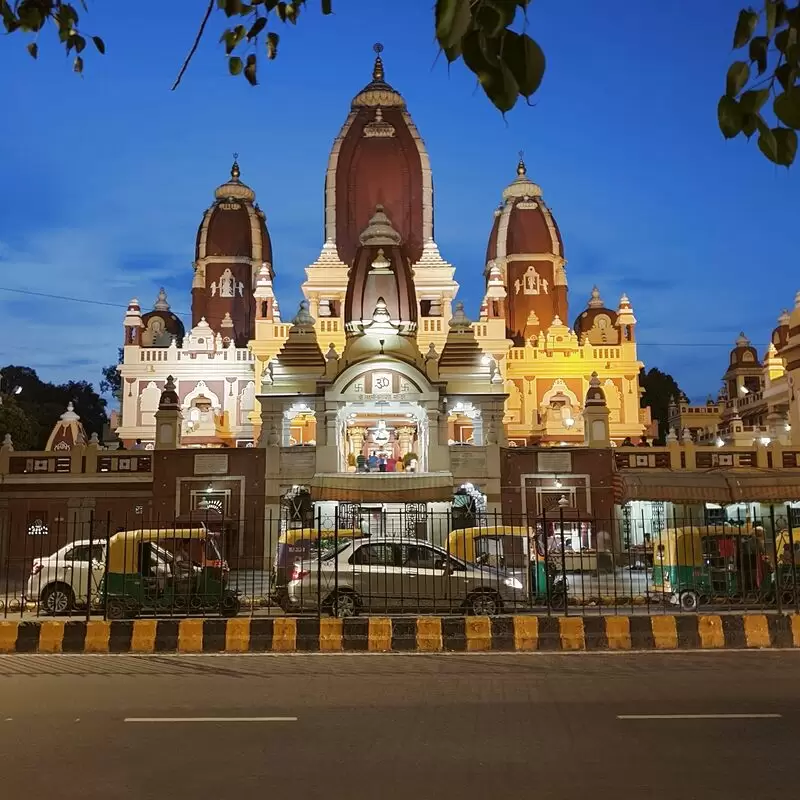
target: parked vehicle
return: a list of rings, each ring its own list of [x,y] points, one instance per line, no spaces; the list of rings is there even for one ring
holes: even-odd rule
[[[227,587],[229,568],[220,551],[217,542],[218,536],[202,526],[197,528],[136,530],[116,533],[109,541],[108,565],[103,587],[108,619],[130,618],[143,614],[219,613],[225,616],[235,616],[241,610],[238,594]],[[160,569],[160,549],[167,549],[172,554],[166,569]]]
[[[763,540],[751,526],[696,526],[664,530],[655,543],[651,590],[688,612],[697,609],[700,603],[722,598],[733,601],[760,598],[766,601],[774,596],[774,589],[766,558]]]
[[[318,560],[320,551],[325,555],[339,543],[362,536],[362,532],[358,530],[342,529],[337,531],[312,528],[290,529],[279,536],[271,576],[271,593],[273,602],[282,607],[287,607],[287,587],[297,562],[301,562]]]
[[[89,602],[96,603],[100,601],[102,580],[105,573],[106,549],[106,540],[74,540],[49,556],[35,559],[25,589],[24,600],[38,603],[40,611],[47,614],[64,614]],[[153,549],[154,567],[158,575],[165,575],[171,568],[172,554],[155,544]]]
[[[523,584],[532,605],[550,604],[553,608],[562,608],[566,605],[567,585],[563,577],[559,573],[555,552],[548,554],[550,558],[545,559],[543,537],[536,537],[526,528],[511,526],[486,526],[454,530],[449,534],[447,549],[451,554],[468,562],[492,569],[499,569],[518,578]]]
[[[523,581],[501,569],[483,568],[451,555],[444,549],[419,539],[372,536],[344,541],[320,561],[305,561],[296,564],[287,586],[286,610],[316,610],[319,604],[334,617],[352,616],[361,612],[418,611],[460,611],[489,616],[527,603]]]

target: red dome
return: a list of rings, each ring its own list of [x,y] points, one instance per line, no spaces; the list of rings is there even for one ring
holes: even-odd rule
[[[377,205],[382,205],[402,239],[413,264],[421,257],[424,242],[433,236],[433,193],[429,161],[424,144],[407,110],[403,97],[385,81],[382,59],[377,55],[372,81],[353,99],[350,112],[332,148],[326,177],[325,238],[336,243],[340,259],[350,266],[359,246],[359,236],[367,225]],[[382,48],[376,45],[379,54]]]
[[[392,324],[400,327],[401,332],[412,333],[416,330],[417,316],[417,305],[410,260],[399,234],[393,227],[382,206],[378,205],[368,225],[360,237],[360,243],[350,270],[344,308],[344,320],[348,332],[358,332],[363,324],[373,319],[377,307],[381,307],[382,313],[387,314]]]
[[[215,190],[215,201],[205,213],[197,234],[195,272],[192,291],[192,326],[197,325],[204,316],[214,332],[221,332],[223,321],[228,314],[233,322],[233,338],[236,346],[243,347],[253,338],[256,313],[254,297],[255,277],[263,264],[267,264],[273,278],[271,242],[264,213],[255,202],[255,191],[240,180],[239,164],[234,160],[230,179]],[[230,335],[230,328],[223,332],[226,337]]]
[[[507,336],[520,344],[530,333],[547,329],[557,316],[562,321],[568,319],[566,276],[564,270],[563,245],[559,230],[549,209],[543,199],[540,187],[528,178],[525,163],[521,159],[517,168],[517,178],[503,191],[503,203],[496,213],[488,243],[486,272],[487,280],[491,266],[498,266],[504,275],[507,292]]]

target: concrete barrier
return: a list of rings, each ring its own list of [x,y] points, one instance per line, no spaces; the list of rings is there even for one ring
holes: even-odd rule
[[[278,617],[274,618],[150,619],[110,622],[95,620],[0,621],[0,653],[197,653],[396,652],[453,652],[528,651],[687,650],[774,648],[800,648],[800,615],[727,614],[715,615],[558,617],[514,616],[484,617],[356,617],[343,619]]]

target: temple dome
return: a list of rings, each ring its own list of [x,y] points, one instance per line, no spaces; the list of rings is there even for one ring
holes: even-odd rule
[[[272,248],[265,215],[255,202],[255,191],[241,181],[238,161],[234,160],[229,180],[217,187],[215,191],[215,201],[205,213],[197,234],[196,245],[196,258],[227,256],[243,256],[272,264]]]
[[[586,308],[575,320],[573,330],[580,340],[582,333],[590,334],[593,330],[597,328],[597,336],[601,338],[604,332],[616,339],[617,335],[615,328],[617,320],[617,312],[606,307],[600,295],[599,289],[595,286],[592,290],[591,296]],[[601,341],[598,343],[606,343]]]
[[[375,45],[376,55],[372,80],[353,99],[350,112],[333,145],[329,158],[325,189],[325,240],[334,242],[340,259],[344,264],[351,265],[359,245],[359,236],[373,215],[376,205],[383,205],[395,228],[402,237],[413,264],[421,258],[425,242],[433,238],[433,192],[429,159],[425,146],[400,94],[386,82],[381,54],[383,46]]]

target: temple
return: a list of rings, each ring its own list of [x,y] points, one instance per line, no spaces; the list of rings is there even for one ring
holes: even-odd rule
[[[172,311],[163,289],[149,312],[132,299],[125,316],[119,437],[126,447],[159,448],[170,442],[179,447],[276,448],[267,461],[277,498],[294,485],[311,485],[319,502],[368,496],[371,474],[404,472],[403,491],[423,500],[448,499],[460,484],[480,485],[483,496],[499,503],[499,451],[500,447],[584,445],[593,437],[587,426],[587,392],[601,390],[607,410],[605,445],[649,433],[649,410],[641,410],[635,315],[627,295],[608,307],[596,287],[570,328],[565,250],[558,224],[520,154],[514,178],[502,191],[500,205],[487,220],[487,246],[479,316],[472,322],[457,297],[456,268],[442,256],[435,239],[433,181],[429,155],[401,94],[388,83],[379,45],[370,82],[356,94],[329,155],[324,186],[324,227],[320,255],[306,268],[301,308],[284,319],[273,286],[275,268],[266,216],[235,159],[228,179],[218,187],[197,231],[192,287],[192,318],[189,330]],[[158,424],[159,405],[168,382],[177,399],[174,419],[164,427]]]

